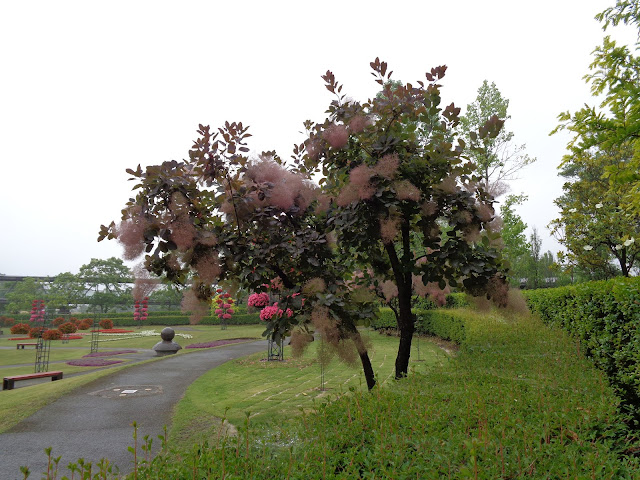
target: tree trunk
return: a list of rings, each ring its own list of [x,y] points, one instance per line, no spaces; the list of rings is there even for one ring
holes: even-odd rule
[[[413,315],[411,311],[411,291],[406,289],[399,289],[399,310],[398,325],[400,333],[400,338],[397,357],[395,364],[395,378],[400,379],[407,376],[413,335],[415,330],[415,325]]]
[[[368,390],[372,390],[376,383],[374,373],[368,354],[367,350],[361,337],[359,332],[356,331],[352,338],[355,345],[358,351],[361,361],[367,384]]]

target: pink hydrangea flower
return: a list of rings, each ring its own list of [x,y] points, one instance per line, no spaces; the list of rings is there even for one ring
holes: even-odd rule
[[[248,299],[248,306],[261,307],[269,305],[269,295],[266,293],[255,293],[250,295]]]

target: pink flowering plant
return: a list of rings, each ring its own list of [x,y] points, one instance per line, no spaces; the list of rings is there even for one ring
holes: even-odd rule
[[[308,139],[294,147],[291,159],[283,160],[276,152],[267,151],[250,159],[247,126],[237,122],[227,122],[218,129],[201,125],[186,160],[127,170],[135,182],[136,195],[125,207],[119,224],[101,225],[99,239],[116,239],[124,244],[129,258],[144,255],[146,270],[177,285],[190,285],[183,300],[183,309],[190,312],[195,323],[210,310],[218,283],[231,280],[249,291],[272,294],[269,304],[255,297],[265,311],[266,336],[276,341],[291,334],[293,347],[303,346],[308,330],[319,332],[343,359],[360,359],[369,389],[376,382],[365,344],[357,328],[377,315],[379,304],[372,290],[388,280],[397,288],[397,322],[400,333],[395,377],[406,377],[416,320],[411,311],[416,288],[444,291],[448,285],[504,303],[506,282],[492,200],[468,155],[470,149],[482,150],[484,144],[497,135],[503,122],[494,116],[477,132],[470,132],[471,147],[456,138],[460,109],[453,104],[441,108],[440,84],[447,67],[435,67],[414,84],[393,82],[386,63],[377,59],[370,64],[381,94],[363,102],[346,96],[330,70],[323,77],[326,89],[334,95],[322,122],[304,121]],[[216,302],[215,312],[229,302]]]
[[[148,305],[149,297],[145,296],[142,301],[136,300],[134,304],[134,321],[141,323],[147,320],[148,316]]]
[[[225,323],[232,318],[232,316],[235,312],[234,306],[235,302],[230,293],[227,292],[220,288],[216,289],[216,295],[213,299],[211,306],[212,314],[218,317],[221,323]]]

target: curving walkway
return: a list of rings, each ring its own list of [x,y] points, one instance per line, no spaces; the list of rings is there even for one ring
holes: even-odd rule
[[[62,456],[59,466],[58,478],[71,475],[65,466],[82,458],[94,464],[102,458],[107,458],[124,473],[131,472],[133,457],[127,448],[133,445],[133,421],[137,422],[139,447],[145,434],[154,439],[154,446],[160,444],[156,437],[163,432],[163,426],[169,424],[173,407],[181,398],[188,386],[205,372],[230,360],[266,349],[266,340],[230,345],[208,349],[198,352],[167,357],[158,361],[130,367],[92,382],[51,403],[0,436],[0,480],[21,479],[20,466],[28,465],[31,472],[30,478],[40,478],[47,468],[47,459],[43,449],[52,447],[52,457]],[[153,352],[143,352],[149,358]]]

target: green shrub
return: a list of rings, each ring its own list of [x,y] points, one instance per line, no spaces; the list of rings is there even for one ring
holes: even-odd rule
[[[470,306],[467,296],[467,294],[459,292],[447,294],[446,299],[446,303],[445,308],[465,308]]]
[[[465,319],[466,317],[465,313],[458,310],[450,309],[438,309],[436,310],[416,311],[416,332],[423,334],[432,335],[460,344],[464,342],[466,335]]]
[[[379,314],[376,318],[372,319],[370,326],[376,330],[393,330],[397,329],[397,323],[395,315],[391,308],[387,307],[383,307],[379,309]]]
[[[616,390],[632,413],[640,419],[640,357],[640,278],[621,278],[604,281],[592,282],[558,288],[527,291],[525,295],[529,308],[540,316],[545,323],[563,328],[579,341],[583,352],[593,360],[594,364],[605,372]]]
[[[466,336],[464,322],[464,314],[453,309],[446,309],[441,308],[425,310],[415,309],[412,311],[416,317],[416,333],[437,336],[441,338],[459,343],[463,342]],[[371,327],[379,331],[397,331],[397,323],[395,315],[391,308],[387,307],[380,308],[378,317],[371,322]]]

